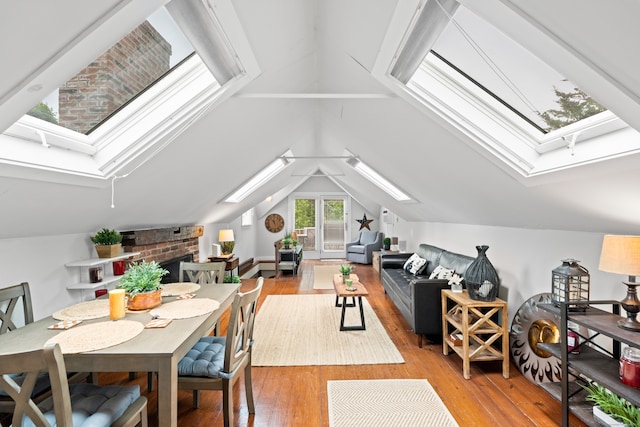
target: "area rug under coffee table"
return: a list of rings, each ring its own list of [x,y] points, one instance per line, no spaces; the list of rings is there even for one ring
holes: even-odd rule
[[[329,419],[330,427],[367,427],[371,426],[382,427],[458,427],[457,423],[427,380],[407,379],[363,380],[327,381]]]
[[[335,306],[335,294],[315,294],[311,295],[269,295],[257,312],[254,328],[254,337],[255,343],[252,355],[252,366],[259,366],[345,365],[386,364],[405,363],[403,358],[391,340],[368,302],[363,300],[367,328],[363,331],[339,331],[341,309]],[[357,323],[359,319],[357,310],[348,310],[345,324]]]
[[[333,282],[333,276],[341,270],[339,270],[340,264],[335,265],[314,265],[314,274],[313,289],[334,289]]]

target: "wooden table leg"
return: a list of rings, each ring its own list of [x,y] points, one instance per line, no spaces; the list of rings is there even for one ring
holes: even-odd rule
[[[158,426],[165,427],[163,426],[177,427],[177,361],[174,361],[173,358],[167,357],[159,360],[158,379],[158,397],[157,402],[158,412]]]

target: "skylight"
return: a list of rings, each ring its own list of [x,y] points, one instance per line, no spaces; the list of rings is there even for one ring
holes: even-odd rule
[[[33,107],[27,114],[50,122],[80,133],[88,134],[134,98],[168,74],[177,66],[194,53],[193,48],[164,7],[163,7],[98,57],[46,98],[43,102]]]
[[[238,203],[245,199],[249,195],[283,170],[288,165],[295,160],[291,158],[293,154],[290,149],[280,157],[272,162],[254,176],[226,198],[224,201],[230,203]]]
[[[424,62],[441,67],[445,67],[469,80],[503,104],[530,125],[545,133],[565,126],[591,116],[606,109],[561,74],[462,5],[458,5],[452,17],[446,12],[449,22],[432,46]]]
[[[347,163],[363,176],[398,201],[411,201],[410,197],[374,170],[359,159],[355,157],[353,157],[347,160]]]

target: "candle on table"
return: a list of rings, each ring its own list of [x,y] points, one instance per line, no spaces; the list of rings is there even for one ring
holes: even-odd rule
[[[125,317],[125,293],[124,289],[115,289],[109,291],[109,302],[110,320],[116,320],[121,319]]]

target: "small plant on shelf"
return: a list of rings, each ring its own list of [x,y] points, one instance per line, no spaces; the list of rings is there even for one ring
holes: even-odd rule
[[[390,249],[391,241],[392,240],[388,237],[385,237],[383,240],[383,249],[388,250]]]
[[[593,402],[600,410],[609,415],[614,419],[623,423],[628,426],[640,426],[640,409],[611,392],[603,386],[594,383],[590,383],[583,387],[588,393],[586,400]]]
[[[115,230],[104,228],[89,238],[95,245],[99,258],[111,258],[119,255],[121,247],[122,235]]]

